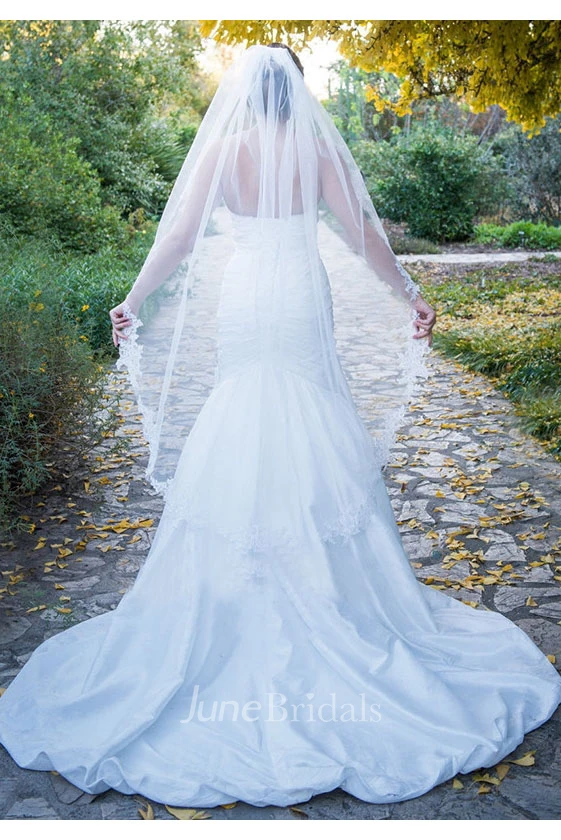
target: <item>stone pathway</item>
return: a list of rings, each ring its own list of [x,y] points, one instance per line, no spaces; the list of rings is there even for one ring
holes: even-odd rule
[[[433,352],[428,361],[430,377],[420,385],[385,471],[386,483],[408,555],[418,578],[479,609],[498,609],[522,627],[545,653],[561,664],[561,465],[519,429],[512,407],[483,377],[470,374]],[[147,454],[136,411],[121,375],[111,371],[108,386],[123,391],[121,435],[130,442],[123,454],[109,454],[108,442],[77,468],[69,490],[56,486],[34,500],[29,511],[31,532],[1,546],[0,685],[6,687],[40,642],[72,624],[115,607],[130,585],[148,552],[163,504],[142,479]],[[419,798],[390,805],[369,805],[339,790],[317,796],[296,808],[257,808],[241,803],[235,807],[206,809],[212,819],[553,819],[561,818],[561,706],[550,721],[529,734],[510,758],[525,757],[526,766],[510,764],[503,780],[490,768],[488,782],[470,774],[445,783]],[[144,799],[110,791],[95,797],[84,794],[56,774],[21,770],[0,747],[0,815],[7,819],[138,819]],[[155,819],[174,819],[163,805],[152,803]],[[343,344],[343,353],[353,353],[353,346]]]
[[[516,251],[471,253],[473,252],[461,252],[434,254],[408,254],[399,256],[400,262],[408,264],[417,262],[426,263],[459,264],[489,264],[515,262],[522,262],[532,259],[540,259],[546,257],[552,257],[561,258],[561,251]]]

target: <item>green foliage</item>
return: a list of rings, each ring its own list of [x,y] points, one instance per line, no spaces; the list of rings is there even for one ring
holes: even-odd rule
[[[0,422],[3,434],[0,444],[0,525],[7,526],[13,521],[19,497],[37,490],[64,456],[71,461],[111,431],[114,420],[103,391],[104,359],[117,353],[112,344],[108,310],[125,297],[147,254],[155,225],[146,218],[159,215],[195,134],[209,94],[195,61],[201,42],[193,21],[0,20],[0,49],[3,57],[0,83],[0,257],[2,265],[0,339]]]
[[[366,112],[372,116],[373,106],[368,104],[365,98],[366,74],[358,68],[351,68],[346,61],[338,61],[329,67],[331,73],[328,79],[329,87],[328,98],[324,104],[339,131],[347,143],[353,143],[363,136]]]
[[[26,192],[24,175],[41,163],[36,182],[49,175],[49,166],[62,180],[58,193],[75,191],[82,180],[84,194],[75,199],[85,205],[79,214],[88,217],[99,215],[94,205],[111,205],[124,215],[141,207],[153,215],[160,212],[186,152],[185,130],[198,125],[208,94],[195,61],[201,43],[194,21],[9,20],[0,22],[0,46],[3,56],[0,95],[2,134],[0,140],[8,143],[12,197],[10,213],[17,202],[25,206],[16,209],[14,216],[33,216],[37,189],[32,196]],[[52,219],[56,230],[56,207],[43,215]],[[52,188],[52,178],[46,177],[44,192]]]
[[[504,275],[504,269],[496,268],[491,270],[471,272],[462,280],[445,281],[430,287],[429,299],[439,315],[441,328],[434,333],[434,347],[469,368],[492,378],[495,385],[513,401],[523,429],[546,443],[548,449],[561,459],[561,321],[558,316],[558,303],[561,299],[561,275],[554,274],[542,279],[537,271],[531,276]]]
[[[125,244],[112,243],[93,253],[70,252],[62,247],[56,238],[46,235],[42,237],[17,235],[5,224],[0,227],[0,263],[3,267],[0,296],[5,302],[19,301],[24,308],[32,302],[36,291],[47,297],[56,295],[59,317],[67,323],[75,325],[87,339],[91,349],[104,353],[113,351],[108,311],[125,297],[141,267],[151,244],[155,230],[154,223],[144,221],[137,215],[129,226],[129,238]]]
[[[425,126],[418,126],[408,134],[401,132],[391,141],[375,143],[364,141],[355,147],[354,152],[374,202],[380,214],[394,221],[406,222],[412,235],[438,242],[467,240],[473,234],[475,216],[492,210],[500,195],[502,176],[499,162],[480,146],[473,135],[458,136],[452,130],[429,123]]]
[[[0,426],[3,430],[0,445],[0,529],[9,528],[17,519],[20,497],[36,491],[51,475],[55,466],[75,461],[100,440],[112,434],[117,422],[104,390],[105,361],[117,353],[112,344],[108,310],[124,298],[145,257],[152,235],[153,226],[136,231],[124,247],[107,246],[93,254],[72,253],[63,249],[56,238],[17,235],[4,223],[0,243],[0,262],[4,266],[0,294],[0,355],[2,362],[0,373]]]
[[[561,458],[561,320],[540,329],[532,328],[518,332],[514,342],[512,330],[490,331],[484,329],[466,334],[456,331],[452,331],[439,335],[435,346],[471,369],[494,378],[496,386],[506,394],[516,404],[522,427],[526,432],[548,442],[551,451]]]
[[[434,254],[441,253],[441,249],[429,240],[411,236],[407,234],[401,234],[386,230],[390,245],[395,254]]]
[[[519,127],[512,125],[496,139],[496,147],[504,157],[510,188],[507,209],[510,218],[523,219],[561,226],[561,116],[555,119],[548,119],[545,126],[538,135],[528,138]]]
[[[117,209],[103,203],[99,181],[93,168],[77,154],[78,138],[65,138],[50,126],[48,118],[44,118],[40,127],[34,126],[28,99],[18,101],[11,95],[0,106],[0,145],[2,152],[0,159],[0,213],[9,218],[17,229],[28,234],[53,231],[64,246],[92,251],[110,242],[122,242],[127,237]]]
[[[544,223],[517,222],[506,226],[491,224],[481,224],[476,227],[474,237],[476,242],[510,248],[521,247],[526,249],[549,250],[556,250],[561,248],[561,228],[549,226]]]

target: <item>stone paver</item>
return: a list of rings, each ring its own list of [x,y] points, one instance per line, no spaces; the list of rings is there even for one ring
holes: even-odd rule
[[[419,262],[424,263],[461,264],[486,264],[516,262],[522,262],[532,259],[538,259],[546,257],[554,257],[561,258],[561,251],[526,251],[484,252],[476,253],[475,252],[459,252],[435,254],[411,254],[399,256],[400,261],[407,264]]]
[[[520,431],[511,405],[482,377],[468,373],[434,352],[428,359],[429,375],[416,393],[384,474],[405,547],[418,578],[472,604],[473,608],[498,610],[520,625],[546,654],[561,658],[561,466],[542,447]],[[108,455],[108,443],[79,466],[67,490],[52,488],[34,499],[28,514],[35,530],[1,546],[0,566],[6,591],[0,603],[0,685],[6,686],[42,640],[72,624],[114,607],[131,584],[147,553],[164,503],[152,493],[142,478],[147,456],[136,410],[122,376],[112,371],[108,386],[123,391],[121,434],[131,442],[124,455]],[[338,790],[314,797],[296,810],[275,807],[257,808],[241,803],[232,809],[216,808],[206,810],[213,819],[557,819],[561,817],[561,709],[548,722],[528,735],[512,757],[535,751],[534,766],[512,766],[503,782],[480,794],[480,784],[471,773],[461,778],[464,788],[455,790],[450,781],[415,799],[389,805],[370,805]],[[0,815],[7,819],[137,819],[143,799],[110,791],[95,797],[85,795],[56,774],[24,771],[0,747]],[[341,353],[350,371],[360,365],[360,349],[342,340]],[[360,375],[351,384],[362,407],[364,380]],[[153,803],[156,819],[174,819],[162,805]]]

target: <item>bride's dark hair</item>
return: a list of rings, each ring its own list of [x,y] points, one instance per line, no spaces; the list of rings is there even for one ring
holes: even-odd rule
[[[281,123],[287,121],[291,115],[290,94],[290,85],[286,70],[276,62],[272,62],[273,66],[268,68],[264,75],[262,84],[263,104],[265,113],[267,113],[269,96],[269,86],[272,85],[272,94],[274,105],[278,118]],[[267,45],[267,47],[284,49],[288,52],[303,77],[304,73],[303,67],[298,57],[291,48],[281,43],[275,42]]]
[[[278,42],[272,42],[272,43],[265,45],[271,48],[281,48],[287,50],[291,56],[295,64],[303,76],[304,74],[304,69],[301,61],[296,53],[288,45]]]

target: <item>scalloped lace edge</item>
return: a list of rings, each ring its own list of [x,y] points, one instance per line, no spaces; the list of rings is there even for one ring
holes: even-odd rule
[[[376,440],[372,439],[375,455],[363,500],[359,507],[354,506],[343,511],[336,521],[322,525],[319,533],[321,541],[342,544],[365,528],[377,505],[376,499],[379,474],[391,456],[391,449],[395,442],[397,431],[404,421],[409,402],[420,380],[430,374],[424,358],[432,351],[427,341],[414,339],[412,333],[400,360],[401,368],[405,373],[405,390],[403,400],[399,406],[388,414],[380,434]],[[173,477],[163,482],[156,479],[152,473],[151,456],[145,475],[154,490],[165,498],[166,503],[161,523],[163,527],[170,528],[179,522],[192,530],[210,529],[227,539],[238,552],[256,554],[278,549],[295,550],[302,547],[303,542],[285,530],[275,531],[254,526],[234,530],[221,528],[214,523],[190,513],[183,513],[170,494]],[[145,406],[139,395],[140,385],[142,348],[137,339],[138,330],[144,323],[125,305],[124,310],[133,323],[126,331],[127,339],[119,344],[119,358],[116,364],[118,369],[126,368],[141,416],[143,434],[152,452],[152,447],[157,438],[156,420],[153,410]],[[245,571],[251,576],[262,573],[266,568],[254,558]],[[412,322],[417,314],[412,310]],[[185,499],[181,507],[185,508]]]

